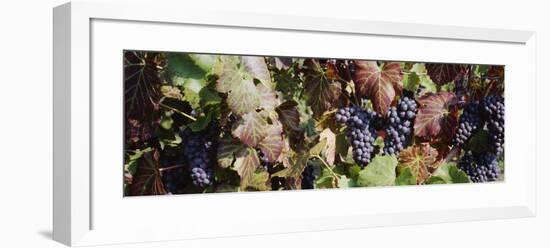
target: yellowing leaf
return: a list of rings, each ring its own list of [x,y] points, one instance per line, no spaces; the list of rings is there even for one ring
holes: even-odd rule
[[[431,166],[436,163],[438,153],[436,149],[428,145],[419,145],[417,146],[411,146],[400,152],[399,159],[401,162],[400,166],[405,168],[409,168],[416,179],[416,183],[419,184],[423,183],[429,176],[428,169]]]
[[[260,163],[259,159],[255,150],[251,148],[247,148],[241,150],[237,153],[235,162],[234,167],[241,179],[241,189],[245,189],[251,184],[254,174]]]
[[[239,123],[237,127],[233,131],[233,136],[239,138],[243,143],[248,145],[254,147],[267,136],[267,122],[257,112],[253,111],[243,115],[242,119]]]

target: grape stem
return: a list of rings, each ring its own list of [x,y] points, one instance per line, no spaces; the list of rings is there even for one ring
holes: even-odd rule
[[[168,166],[170,167],[159,168],[159,172],[161,172],[161,173],[165,171],[179,168],[186,166],[183,164],[175,164],[177,165]]]
[[[339,178],[339,177],[322,158],[318,155],[313,155],[309,157],[311,158],[315,158],[320,160],[323,164],[335,178]]]
[[[169,109],[178,113],[194,121],[198,120],[194,117],[177,109],[170,106],[166,105],[162,103],[160,103],[160,107],[161,106],[165,108]]]

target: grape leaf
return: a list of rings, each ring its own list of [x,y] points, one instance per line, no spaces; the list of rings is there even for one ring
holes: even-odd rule
[[[398,185],[416,185],[417,183],[416,177],[413,174],[410,167],[404,167],[400,172],[398,177],[396,179],[395,184]]]
[[[260,163],[259,159],[256,152],[253,148],[245,148],[247,149],[242,149],[236,154],[236,158],[233,166],[241,178],[240,186],[241,184],[241,189],[245,189],[249,186],[253,179],[254,174]]]
[[[416,92],[420,84],[420,77],[415,73],[417,72],[409,72],[403,79],[403,87],[404,89],[414,93]]]
[[[311,108],[315,116],[319,117],[327,110],[336,105],[337,101],[341,94],[341,87],[340,83],[334,81],[329,78],[321,67],[318,60],[314,59],[308,59],[304,61],[305,77],[305,83],[304,90],[306,102]]]
[[[268,89],[273,89],[270,73],[267,67],[266,61],[265,61],[264,57],[256,56],[241,56],[241,62],[244,66],[245,70],[254,78],[258,79],[261,83],[263,85]]]
[[[336,150],[336,135],[329,129],[331,128],[325,128],[320,134],[320,140],[326,140],[326,144],[322,149],[321,153],[324,157],[326,161],[329,165],[333,165],[335,160]]]
[[[224,56],[219,59],[221,65],[220,73],[216,86],[216,91],[223,93],[228,93],[227,103],[231,110],[238,115],[241,115],[254,110],[260,105],[260,97],[253,80],[253,78],[247,70],[237,62],[239,60],[232,56]]]
[[[273,162],[277,160],[282,152],[284,146],[282,132],[283,132],[282,128],[282,124],[279,122],[275,122],[269,125],[266,129],[266,136],[258,145],[258,147],[266,157],[269,162]]]
[[[259,96],[261,100],[260,105],[260,107],[268,111],[273,111],[280,103],[279,99],[276,93],[262,84],[261,84],[256,85],[256,86]]]
[[[221,104],[221,99],[216,91],[213,90],[207,87],[205,87],[200,90],[199,94],[200,100],[200,106],[204,108],[208,106]]]
[[[216,55],[200,54],[189,54],[190,59],[194,62],[194,64],[205,72],[207,72],[211,71],[214,66],[215,65],[217,56]]]
[[[126,196],[152,195],[161,195],[166,194],[166,192],[163,185],[161,176],[159,170],[159,154],[158,150],[154,149],[150,151],[145,153],[139,160],[137,168],[135,173],[132,178],[132,184],[128,185]]]
[[[400,95],[403,87],[402,78],[403,80],[403,73],[400,64],[395,62],[385,63],[379,67],[375,61],[355,61],[356,69],[354,75],[354,79],[356,91],[360,96],[367,96],[372,101],[374,110],[381,115],[385,115],[396,95]]]
[[[231,166],[235,158],[235,153],[244,148],[242,144],[237,140],[226,136],[219,141],[219,143],[217,151],[217,157],[218,165],[223,168],[227,168]]]
[[[256,147],[267,135],[267,122],[263,119],[259,113],[254,111],[246,114],[242,116],[242,120],[238,124],[232,133],[234,137],[240,139],[243,143],[252,147]]]
[[[210,122],[212,118],[212,112],[209,112],[205,115],[203,115],[197,118],[198,119],[187,126],[194,132],[197,132],[202,130],[206,128]]]
[[[168,77],[171,78],[179,78],[186,79],[190,78],[197,79],[203,79],[206,73],[203,69],[200,68],[190,56],[190,54],[182,53],[176,53],[172,52],[167,54],[167,61],[168,61],[166,69]]]
[[[401,160],[400,166],[404,168],[409,168],[416,179],[416,184],[421,184],[429,177],[428,168],[433,166],[437,160],[437,150],[429,145],[417,145],[415,146],[411,146],[400,152],[399,157],[400,162]]]
[[[240,115],[253,111],[260,105],[260,96],[252,80],[244,80],[240,82],[242,83],[236,85],[231,91],[228,96],[227,101],[229,107],[235,114]]]
[[[245,188],[260,191],[266,191],[271,190],[270,185],[268,185],[269,180],[269,176],[268,172],[264,171],[259,171],[261,172],[257,172],[252,175],[250,180]]]
[[[426,180],[426,184],[442,184],[449,183],[447,184],[456,183],[468,183],[470,182],[469,178],[466,173],[459,169],[454,162],[450,162],[442,165],[435,171],[431,177]]]
[[[299,129],[300,119],[300,115],[296,107],[298,106],[297,102],[293,101],[286,101],[280,105],[275,109],[279,117],[279,119],[285,129],[291,130],[295,130]]]
[[[293,59],[289,57],[276,57],[274,58],[275,62],[275,67],[279,70],[283,69],[287,70],[292,64],[293,63]]]
[[[385,156],[376,156],[365,168],[360,171],[357,180],[357,186],[390,186],[395,184],[396,174],[395,170],[398,162],[396,158],[392,156],[387,155]]]
[[[326,188],[337,188],[339,183],[338,181],[339,181],[337,177],[327,169],[323,167],[322,168],[321,173],[315,181],[316,188],[321,188],[319,189]]]
[[[463,67],[463,65],[457,64],[432,63],[426,63],[425,66],[428,74],[434,83],[441,85],[448,83],[455,80],[458,75]]]
[[[446,136],[452,136],[456,127],[458,120],[458,112],[456,108],[452,108],[456,100],[454,94],[450,92],[441,92],[437,94],[429,93],[418,99],[419,106],[417,115],[414,126],[415,135],[422,137],[429,137],[427,136],[435,137],[443,133]]]
[[[191,106],[195,109],[199,107],[200,107],[200,92],[204,87],[206,85],[206,81],[202,79],[198,79],[188,78],[183,80],[184,98],[184,99],[188,101]]]
[[[163,54],[159,53],[139,52],[128,51],[124,53],[124,104],[126,118],[125,131],[126,140],[135,144],[141,143],[153,137],[153,133],[159,125],[160,114],[158,110],[161,97],[161,92],[160,87],[161,83],[160,74],[163,71],[165,63],[165,58]]]

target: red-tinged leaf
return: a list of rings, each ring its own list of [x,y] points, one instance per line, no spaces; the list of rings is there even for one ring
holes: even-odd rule
[[[159,109],[159,103],[162,95],[160,88],[161,83],[160,74],[164,67],[166,61],[164,55],[160,53],[141,52],[129,51],[124,53],[124,96],[126,121],[125,126],[126,134],[126,140],[131,142],[131,145],[141,146],[143,142],[153,137],[153,133],[159,125],[160,116]]]
[[[274,58],[275,62],[275,67],[279,70],[283,69],[287,70],[292,64],[293,63],[293,59],[289,57],[276,57]]]
[[[453,64],[431,63],[426,63],[425,66],[428,74],[433,82],[439,85],[445,84],[455,80],[455,79],[459,74],[463,68],[463,65],[457,64]]]
[[[341,84],[331,79],[321,67],[317,59],[308,59],[304,62],[305,76],[305,94],[306,102],[311,108],[315,116],[318,117],[322,115],[326,111],[330,109],[336,105],[341,94],[342,93]]]
[[[241,149],[236,155],[236,159],[234,163],[234,167],[241,179],[240,184],[242,189],[246,189],[252,182],[254,174],[260,163],[257,153],[253,148],[247,148],[245,149]]]
[[[233,131],[233,136],[237,138],[245,144],[249,146],[254,147],[267,136],[267,122],[263,119],[261,115],[254,111],[246,114],[242,116],[242,119],[237,126]]]
[[[280,103],[280,101],[277,95],[273,90],[268,88],[262,84],[261,84],[256,85],[256,86],[260,99],[260,107],[268,111],[271,111],[275,109]]]
[[[399,156],[400,166],[403,167],[408,167],[417,180],[417,184],[423,183],[429,176],[429,171],[427,170],[433,171],[432,169],[436,163],[438,153],[436,149],[428,145],[419,145],[417,146],[411,146],[400,152]]]
[[[292,100],[291,101],[287,101],[283,103],[276,108],[276,111],[279,117],[280,122],[282,123],[284,128],[290,130],[296,130],[299,128],[300,120],[300,115],[297,109],[297,102],[296,102]]]
[[[356,69],[354,75],[354,79],[356,91],[360,96],[367,96],[372,101],[374,110],[378,113],[384,115],[386,114],[395,96],[401,93],[403,86],[402,81],[403,77],[403,73],[399,63],[389,62],[380,66],[379,67],[375,61],[355,61]]]
[[[283,132],[281,123],[275,122],[267,127],[267,136],[259,143],[258,148],[260,148],[263,153],[267,158],[269,162],[276,162],[279,157],[283,149],[284,144],[283,141],[283,136],[282,132]]]
[[[439,92],[441,93],[434,94],[430,93],[423,96],[418,100],[419,106],[414,127],[415,135],[422,137],[436,137],[442,134],[447,134],[443,136],[452,136],[457,123],[457,110],[453,107],[456,101],[456,96],[450,92]]]
[[[154,195],[161,195],[166,194],[166,192],[163,185],[161,176],[159,170],[159,152],[155,149],[146,153],[139,159],[137,168],[135,173],[132,178],[132,184],[128,185],[127,196]]]

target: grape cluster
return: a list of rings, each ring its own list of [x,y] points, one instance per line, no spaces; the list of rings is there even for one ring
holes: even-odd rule
[[[467,152],[461,159],[458,164],[458,167],[467,174],[472,182],[484,182],[493,181],[497,180],[500,173],[500,169],[498,166],[497,158],[494,154],[488,153],[477,153]]]
[[[212,185],[213,181],[213,158],[215,158],[217,146],[216,142],[218,137],[218,129],[217,125],[211,125],[208,129],[198,132],[193,132],[189,129],[185,129],[182,133],[183,145],[183,152],[187,161],[192,181],[195,186],[203,188]]]
[[[165,190],[170,194],[174,194],[178,192],[176,191],[181,188],[185,185],[185,178],[184,180],[185,171],[183,167],[179,167],[179,168],[170,169],[162,172],[161,174]]]
[[[504,125],[505,117],[504,98],[500,96],[492,95],[484,98],[482,104],[482,111],[487,123],[487,127],[489,134],[489,138],[490,150],[497,155],[503,154],[504,150]]]
[[[410,138],[416,115],[417,105],[413,98],[404,97],[398,101],[396,106],[390,108],[387,114],[387,125],[385,129],[386,136],[384,140],[384,154],[396,155],[407,146],[410,141]]]
[[[464,110],[459,120],[459,124],[455,135],[452,142],[455,145],[461,146],[466,143],[479,127],[482,126],[482,122],[479,116],[479,103],[476,101],[474,101],[469,103],[465,106]]]
[[[366,166],[370,162],[374,149],[374,142],[376,138],[376,133],[374,128],[369,123],[376,117],[375,113],[369,110],[364,110],[356,105],[339,109],[336,114],[336,121],[347,125],[346,135],[350,141],[353,151],[353,157],[355,162],[362,167]]]
[[[309,163],[309,160],[301,175],[302,180],[301,181],[301,189],[313,189],[314,187],[314,182],[315,178],[314,169],[313,165]]]

